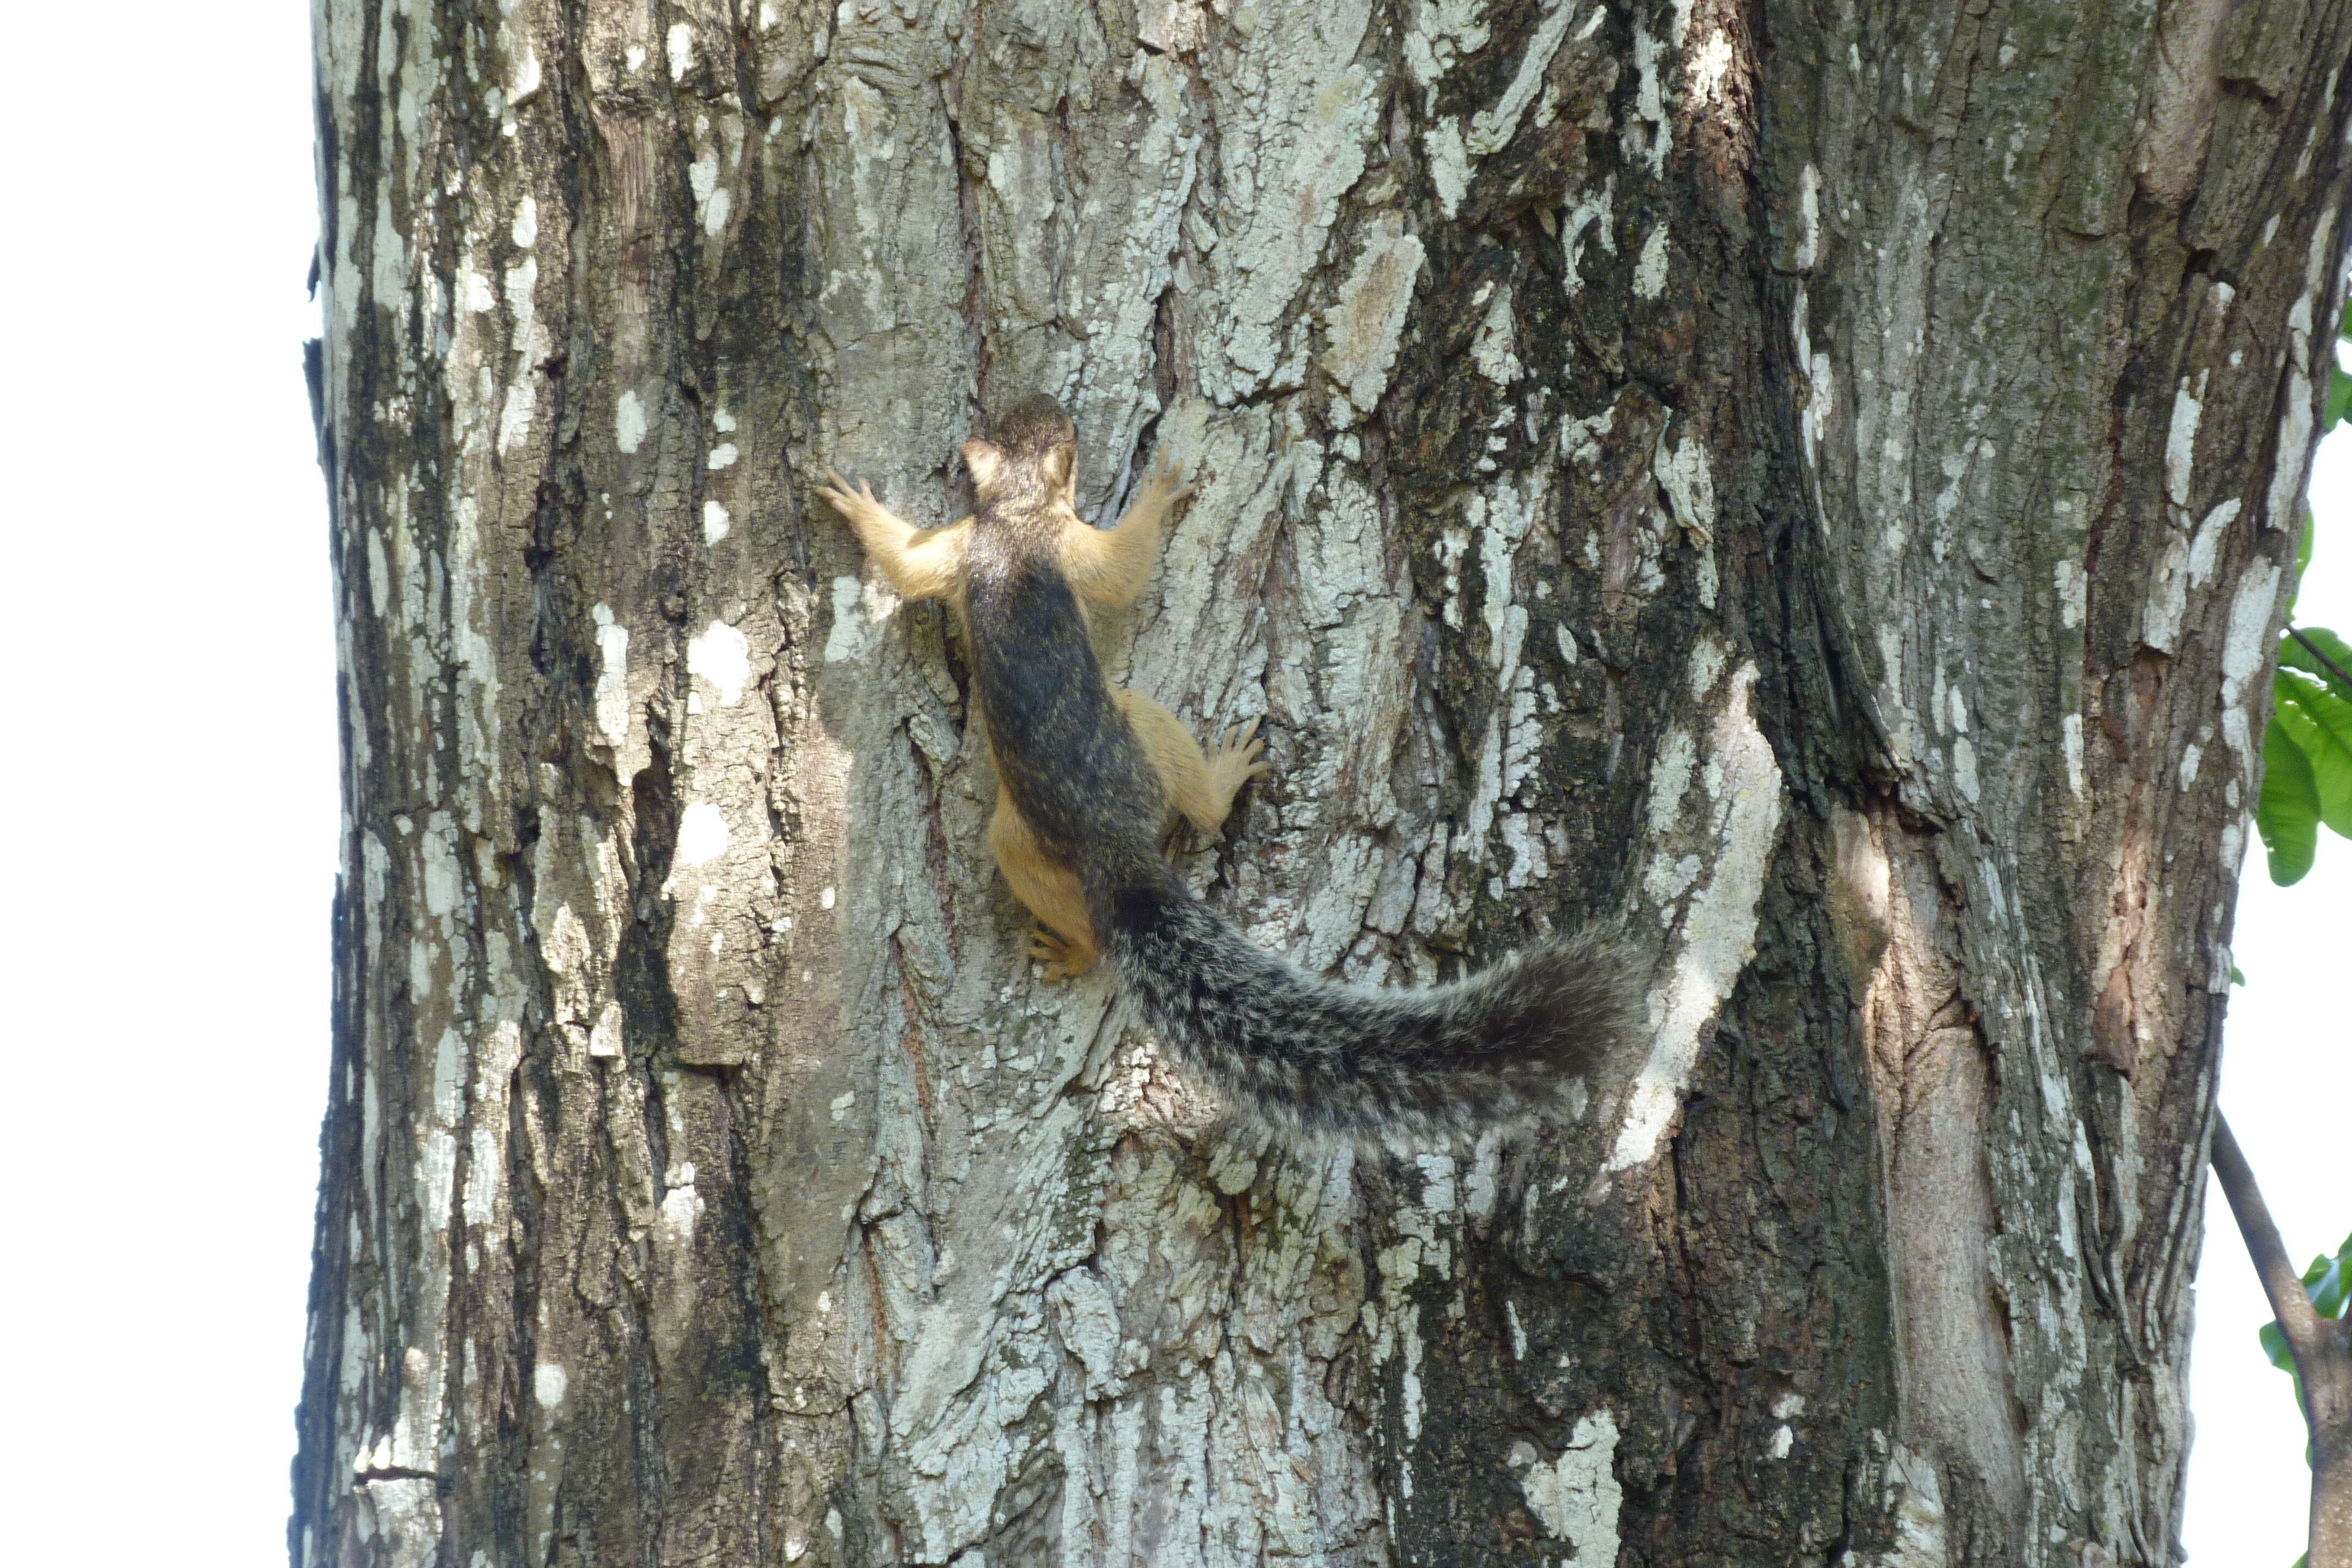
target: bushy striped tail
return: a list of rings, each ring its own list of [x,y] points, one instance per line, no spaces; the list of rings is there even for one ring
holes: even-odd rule
[[[1453,984],[1428,990],[1369,988],[1313,978],[1258,947],[1194,898],[1170,868],[1115,888],[1090,889],[1112,966],[1156,1033],[1184,1066],[1211,1079],[1238,1108],[1291,1137],[1436,1144],[1538,1119],[1563,1105],[1637,1026],[1635,992],[1626,963],[1605,938],[1586,934],[1536,945]]]

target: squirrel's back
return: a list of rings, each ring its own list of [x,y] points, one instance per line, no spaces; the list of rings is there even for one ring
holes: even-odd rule
[[[964,600],[974,679],[1001,783],[1048,854],[1082,875],[1086,863],[1115,855],[1157,859],[1156,844],[1166,812],[1166,795],[1137,736],[1112,700],[1075,595],[1049,552],[1008,526],[992,531],[983,512],[971,548]]]
[[[996,443],[1007,461],[981,489],[964,594],[975,682],[1001,783],[1045,851],[1078,878],[1097,937],[1151,1027],[1184,1065],[1211,1078],[1241,1109],[1288,1134],[1370,1140],[1450,1138],[1533,1119],[1572,1101],[1580,1084],[1637,1026],[1628,966],[1603,938],[1590,935],[1540,943],[1453,984],[1425,990],[1366,988],[1314,978],[1259,948],[1192,895],[1161,852],[1168,794],[1110,690],[1039,507],[1056,477],[1038,470],[1069,424],[1049,399],[1017,409]]]

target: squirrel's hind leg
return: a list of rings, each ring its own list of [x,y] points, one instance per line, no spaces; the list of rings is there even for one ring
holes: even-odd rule
[[[1255,739],[1256,720],[1226,731],[1214,754],[1208,755],[1189,730],[1162,705],[1132,689],[1120,689],[1114,693],[1167,792],[1170,807],[1204,834],[1216,833],[1230,814],[1234,798],[1248,781],[1268,775],[1272,767],[1263,760],[1264,742]]]
[[[1099,958],[1077,876],[1048,858],[1003,789],[989,830],[990,844],[1002,871],[1015,895],[1040,923],[1030,938],[1029,955],[1045,964],[1045,978],[1049,984],[1081,974],[1093,968]]]

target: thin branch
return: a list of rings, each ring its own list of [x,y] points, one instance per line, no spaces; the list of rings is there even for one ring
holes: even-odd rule
[[[2352,675],[2337,665],[2303,633],[2301,629],[2289,624],[2284,629],[2330,674],[2344,684],[2348,690],[2352,690]]]
[[[2324,1324],[2285,1249],[2253,1175],[2226,1121],[2216,1112],[2210,1159],[2276,1319],[2299,1367],[2326,1350]]]
[[[2352,1343],[2339,1325],[2321,1317],[2287,1255],[2252,1172],[2226,1121],[2216,1115],[2210,1158],[2294,1360],[2311,1441],[2313,1472],[2307,1568],[2352,1568]]]

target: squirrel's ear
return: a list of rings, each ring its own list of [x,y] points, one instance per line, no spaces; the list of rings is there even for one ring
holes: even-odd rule
[[[974,437],[966,441],[961,449],[961,456],[972,480],[976,492],[986,492],[992,489],[1005,467],[1004,454],[995,445],[982,438]]]
[[[1056,443],[1046,451],[1041,462],[1041,470],[1050,491],[1067,500],[1073,496],[1075,485],[1075,443]]]

